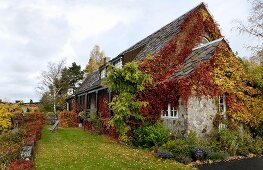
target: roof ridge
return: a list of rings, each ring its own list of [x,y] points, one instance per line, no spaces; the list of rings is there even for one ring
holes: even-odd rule
[[[148,38],[152,36],[168,26],[169,25],[177,21],[178,21],[178,19],[183,17],[185,16],[196,9],[202,5],[206,6],[205,5],[204,2],[201,2],[201,3],[194,7],[178,17],[167,24],[160,28],[154,32],[150,34],[144,38],[140,40],[139,41],[128,48],[120,53],[117,57],[120,55],[121,55],[127,52],[128,51],[130,51],[134,49],[134,48],[138,48],[135,46],[138,45],[140,46],[139,47],[145,44],[144,42],[143,44],[142,42]],[[142,44],[140,45],[139,45],[141,42]]]
[[[220,37],[222,38],[219,38],[210,42],[194,48],[191,50],[194,51],[201,48],[205,47],[214,43],[216,43],[220,41],[224,40],[224,37]]]

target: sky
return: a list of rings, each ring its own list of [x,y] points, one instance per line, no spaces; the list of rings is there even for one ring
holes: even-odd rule
[[[40,76],[42,71],[47,70],[47,66],[48,62],[57,62],[65,58],[68,66],[73,62],[79,64],[84,68],[89,59],[89,53],[96,44],[100,46],[104,51],[107,57],[115,57],[120,53],[137,42],[154,32],[183,14],[202,2],[201,0],[188,0],[179,2],[174,0],[151,0],[149,1],[137,0],[49,0],[0,0],[0,99],[7,101],[22,100],[29,103],[30,98],[37,102],[40,98],[40,94],[36,92],[36,88],[41,80]],[[209,11],[220,26],[221,31],[230,44],[233,51],[238,53],[240,57],[247,57],[251,56],[251,52],[246,49],[245,45],[258,44],[257,40],[253,39],[246,35],[240,35],[235,28],[237,20],[245,22],[249,14],[250,6],[247,0],[203,0],[208,6]]]

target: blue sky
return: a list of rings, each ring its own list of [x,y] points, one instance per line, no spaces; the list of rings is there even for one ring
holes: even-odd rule
[[[40,96],[35,89],[39,81],[41,71],[46,70],[46,66],[49,61],[56,62],[65,57],[68,66],[74,61],[80,64],[84,67],[88,62],[90,52],[95,44],[99,44],[109,58],[115,57],[121,52],[137,42],[183,14],[202,2],[199,0],[178,1],[172,0],[153,0],[149,1],[137,0],[114,0],[110,1],[102,0],[55,0],[8,0],[0,2],[0,99],[12,101],[17,100],[29,101],[29,99],[38,100]],[[205,0],[204,2],[208,5],[208,9],[220,26],[222,33],[229,42],[233,51],[237,51],[240,57],[249,57],[252,53],[243,47],[246,45],[256,44],[257,40],[251,38],[245,35],[240,35],[237,30],[233,29],[236,25],[234,21],[237,20],[245,21],[249,14],[249,10],[250,6],[247,0]]]

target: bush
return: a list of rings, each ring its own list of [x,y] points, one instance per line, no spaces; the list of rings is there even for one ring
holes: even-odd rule
[[[251,135],[251,134],[246,132],[246,134],[245,132],[241,138],[242,139],[237,142],[239,142],[239,146],[237,151],[237,155],[246,156],[248,155],[253,148],[254,146],[253,147],[254,143],[254,140]]]
[[[175,156],[171,153],[173,152],[171,152],[166,149],[161,148],[159,149],[158,149],[157,153],[157,157],[163,158],[165,159],[169,158],[167,159],[172,158]]]
[[[9,162],[18,158],[20,153],[21,147],[22,149],[22,145],[21,143],[17,143],[10,141],[8,142],[0,142],[0,163],[5,164],[9,163]]]
[[[162,123],[158,123],[152,125],[142,126],[138,128],[134,131],[134,145],[139,146],[145,148],[150,148],[154,146],[160,146],[167,142],[169,135],[169,131],[164,127]]]
[[[77,125],[77,114],[75,112],[63,111],[59,113],[60,126],[63,127],[67,128],[68,127],[76,127]]]
[[[22,141],[22,140],[26,135],[26,134],[25,130],[19,130],[16,132],[11,132],[11,131],[4,133],[1,135],[0,136],[0,162],[1,166],[6,164],[11,161],[17,158],[18,158],[19,154],[23,144]]]
[[[0,103],[0,134],[5,131],[10,129],[12,126],[12,119],[14,116],[14,112],[17,112],[22,113],[22,110],[19,105],[20,105],[20,103],[16,104]]]
[[[258,136],[263,137],[263,120],[262,120],[259,125],[255,130],[255,135]]]
[[[189,145],[185,140],[181,139],[179,139],[172,141],[168,141],[167,143],[163,145],[163,148],[168,150],[174,154],[172,155],[186,155],[191,156],[191,150],[194,149],[190,146]]]
[[[212,152],[214,151],[210,152],[209,152],[207,156],[207,159],[214,160],[224,160],[229,157],[229,154],[227,152],[221,151]]]
[[[219,140],[221,145],[221,149],[223,149],[223,150],[228,152],[231,155],[236,155],[239,145],[239,142],[241,139],[238,133],[239,132],[232,131],[228,129],[224,129],[219,132]]]
[[[210,140],[208,141],[203,141],[200,143],[200,147],[201,146],[204,148],[206,148],[210,151],[215,151],[213,152],[220,151],[220,146],[221,148],[220,142],[215,140]]]
[[[253,146],[250,150],[252,153],[257,154],[262,154],[263,152],[263,139],[260,137],[256,137],[255,141],[254,142]]]
[[[14,161],[9,164],[7,169],[10,170],[32,170],[36,169],[34,167],[33,161],[27,160],[16,160]]]
[[[192,163],[192,158],[190,156],[182,154],[178,154],[180,155],[174,155],[174,159],[179,162],[186,164],[190,163],[191,161]]]

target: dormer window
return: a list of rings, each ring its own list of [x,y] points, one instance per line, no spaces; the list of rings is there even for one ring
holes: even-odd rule
[[[122,60],[121,59],[117,61],[114,65],[116,68],[122,68]]]
[[[172,107],[170,103],[169,103],[167,107],[167,110],[162,110],[161,117],[162,118],[170,119],[174,119],[178,118],[178,109],[176,109],[173,107]]]
[[[106,77],[106,68],[103,68],[101,71],[101,75],[100,73],[101,79],[102,79]]]

